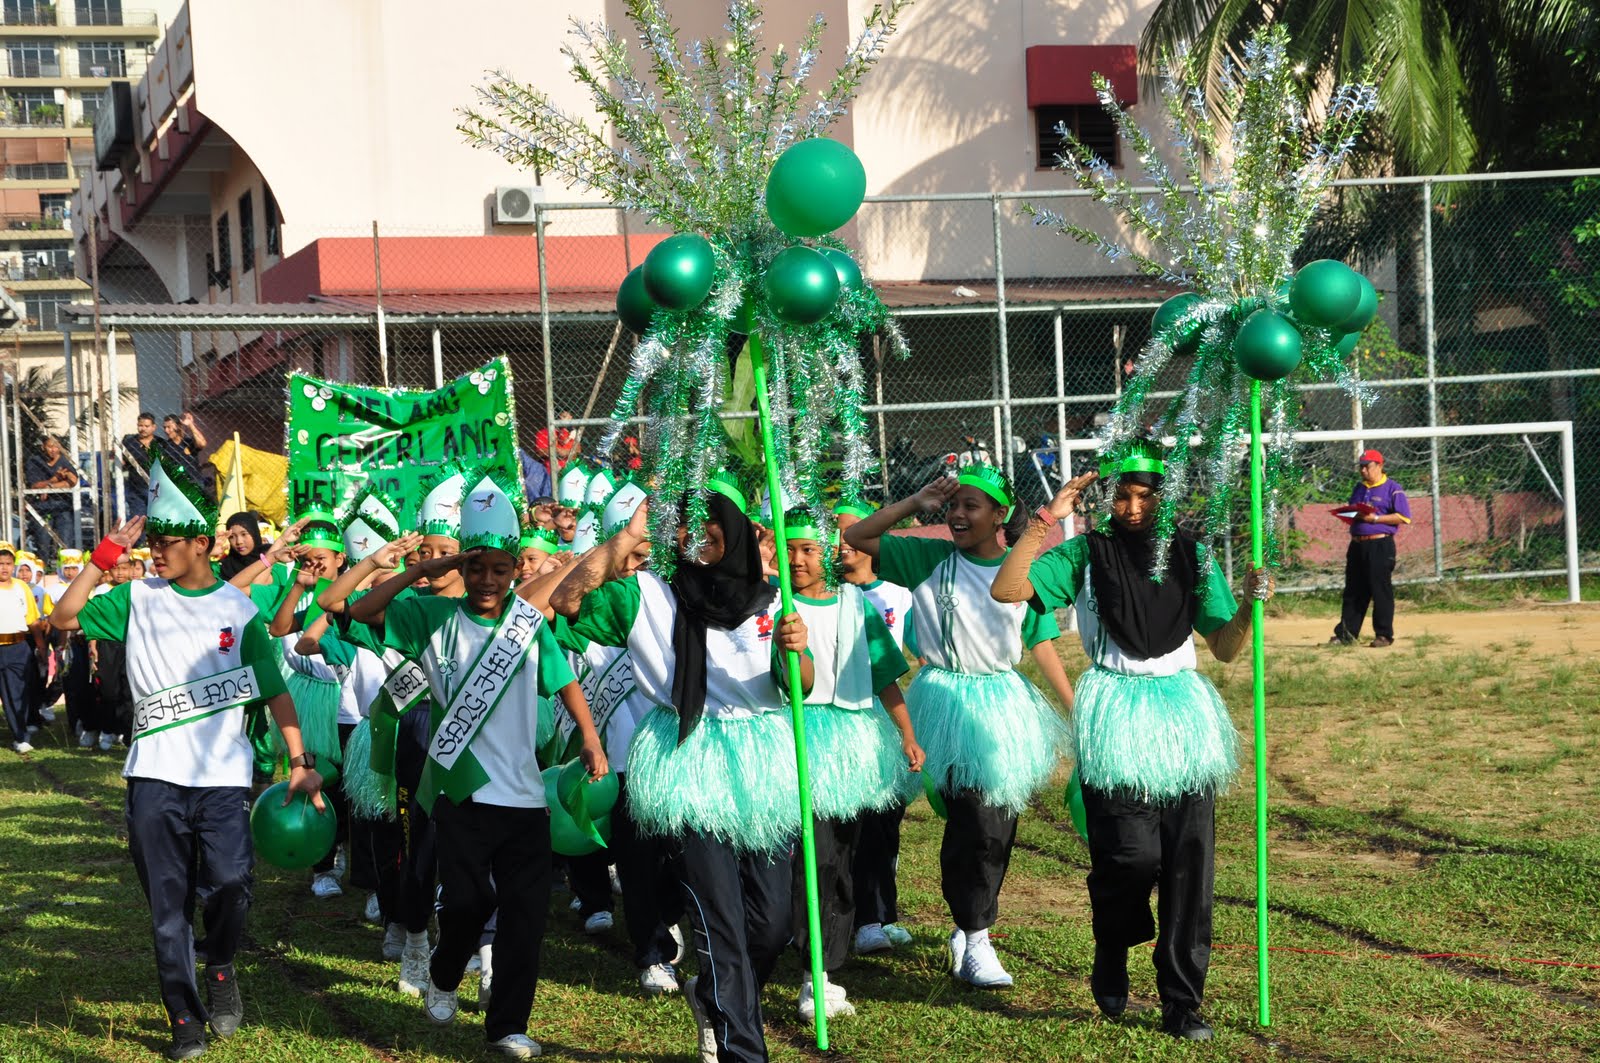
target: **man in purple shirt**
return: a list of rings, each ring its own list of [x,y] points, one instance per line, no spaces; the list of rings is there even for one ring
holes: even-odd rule
[[[1351,494],[1350,505],[1369,505],[1374,512],[1351,523],[1351,540],[1347,551],[1341,622],[1336,627],[1330,643],[1349,644],[1358,640],[1369,602],[1372,606],[1374,634],[1372,648],[1384,648],[1393,645],[1394,600],[1392,578],[1396,558],[1395,533],[1400,525],[1411,523],[1409,503],[1401,487],[1384,475],[1382,453],[1372,448],[1362,453],[1359,464],[1360,481]]]

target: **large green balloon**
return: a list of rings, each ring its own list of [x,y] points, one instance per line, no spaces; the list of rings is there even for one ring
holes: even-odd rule
[[[1358,331],[1347,333],[1342,336],[1337,337],[1333,345],[1339,354],[1344,357],[1349,357],[1355,349],[1361,337],[1362,333]]]
[[[678,234],[663,241],[650,251],[642,267],[644,287],[650,298],[658,305],[679,311],[691,310],[700,305],[709,293],[715,281],[716,261],[711,245],[704,238],[694,234]]]
[[[1064,795],[1064,802],[1069,811],[1070,818],[1076,831],[1084,841],[1088,841],[1086,811],[1081,784],[1077,771],[1075,769],[1069,778]]]
[[[1203,301],[1202,297],[1194,293],[1181,293],[1164,301],[1156,310],[1152,319],[1152,334],[1159,336],[1171,329],[1179,319]],[[1193,353],[1198,346],[1199,339],[1197,330],[1192,334],[1181,337],[1176,337],[1172,347],[1177,354],[1186,356]]]
[[[798,142],[786,150],[775,162],[766,184],[766,206],[769,216],[778,229],[793,237],[816,237],[831,232],[848,222],[860,207],[866,191],[866,176],[863,164],[851,149],[836,140],[816,138]]]
[[[618,780],[614,771],[598,780],[590,781],[587,769],[579,759],[573,759],[562,766],[558,776],[557,793],[561,804],[569,810],[580,823],[585,816],[579,813],[580,806],[591,822],[609,813],[614,806],[619,792]]]
[[[839,279],[841,291],[859,288],[863,282],[863,277],[858,265],[850,255],[836,248],[822,247],[817,251],[832,264]]]
[[[634,333],[642,335],[648,330],[652,316],[657,308],[646,289],[643,276],[644,266],[640,265],[628,273],[619,287],[617,295],[617,314],[624,326]]]
[[[1340,330],[1349,333],[1361,333],[1376,315],[1378,304],[1377,294],[1370,280],[1363,275],[1357,274],[1361,289],[1361,296],[1356,310],[1340,324]]]
[[[304,794],[294,794],[286,806],[283,801],[290,795],[286,780],[267,788],[255,801],[250,816],[250,827],[256,853],[263,861],[285,869],[302,869],[311,867],[324,857],[333,846],[336,832],[336,815],[332,807],[320,814]],[[324,794],[325,803],[331,797]]]
[[[797,245],[780,252],[768,267],[764,277],[764,287],[767,304],[778,317],[793,324],[811,324],[827,316],[836,304],[840,291],[839,276],[832,263],[817,250]]]
[[[932,776],[926,772],[922,772],[922,779],[926,796],[930,807],[942,821],[948,818],[946,805],[933,780]]]
[[[1302,355],[1302,338],[1293,321],[1275,310],[1261,309],[1251,314],[1240,327],[1233,342],[1233,352],[1240,369],[1257,380],[1272,381],[1288,375],[1299,365]]]
[[[1362,297],[1361,277],[1342,262],[1323,258],[1307,264],[1296,273],[1291,284],[1290,303],[1296,318],[1310,325],[1343,331],[1343,323],[1356,312]]]

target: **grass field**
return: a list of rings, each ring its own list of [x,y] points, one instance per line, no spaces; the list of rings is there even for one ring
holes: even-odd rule
[[[1216,947],[1205,1009],[1218,1034],[1212,1046],[1179,1045],[1160,1035],[1148,955],[1132,963],[1136,1013],[1115,1024],[1098,1019],[1086,983],[1092,950],[1085,892],[1086,855],[1055,795],[1024,817],[996,932],[997,948],[1018,982],[1011,992],[983,993],[953,983],[942,961],[947,919],[936,883],[938,823],[921,801],[908,814],[901,866],[902,904],[916,944],[888,958],[852,959],[841,976],[859,1013],[833,1025],[833,1057],[850,1060],[1222,1059],[1379,1060],[1558,1060],[1600,1058],[1600,610],[1514,599],[1499,591],[1492,611],[1403,607],[1393,650],[1323,647],[1333,616],[1326,603],[1286,603],[1269,630],[1274,1026],[1256,1027],[1251,772],[1219,803]],[[0,1061],[147,1060],[166,1043],[143,902],[122,840],[119,759],[65,748],[59,724],[27,759],[0,752]],[[231,1061],[436,1060],[480,1057],[483,1033],[468,980],[461,1019],[445,1031],[428,1027],[417,1002],[390,989],[397,965],[378,960],[379,931],[360,922],[361,896],[315,901],[303,875],[261,867],[241,969],[248,1025],[206,1058]],[[639,996],[621,928],[602,940],[584,938],[558,895],[531,1030],[550,1055],[587,1059],[692,1059],[693,1025],[682,999]],[[788,959],[767,991],[768,1035],[775,1059],[814,1056],[794,1009],[799,963]],[[1210,668],[1249,742],[1249,662]],[[1083,663],[1074,643],[1063,650],[1073,672]]]

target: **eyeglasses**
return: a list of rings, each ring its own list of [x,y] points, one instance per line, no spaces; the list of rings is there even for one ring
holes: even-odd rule
[[[149,539],[147,545],[153,551],[160,552],[191,540],[179,537],[172,537],[168,538],[153,538]]]

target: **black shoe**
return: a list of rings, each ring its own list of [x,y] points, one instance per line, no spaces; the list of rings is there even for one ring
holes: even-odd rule
[[[226,1038],[234,1034],[242,1022],[243,1016],[242,1002],[232,964],[206,967],[204,974],[207,1006],[212,1032],[220,1038]]]
[[[171,1060],[187,1060],[199,1057],[206,1051],[207,1044],[203,1024],[190,1013],[184,1012],[175,1019],[172,1025],[172,1042],[165,1052],[166,1057]]]
[[[1091,990],[1098,1008],[1107,1018],[1117,1019],[1125,1012],[1128,1003],[1129,981],[1127,964],[1128,948],[1097,943],[1091,978]]]
[[[1210,1040],[1213,1036],[1212,1028],[1204,1022],[1196,1011],[1191,1008],[1178,1006],[1163,1006],[1163,1032],[1177,1039],[1194,1040]]]

